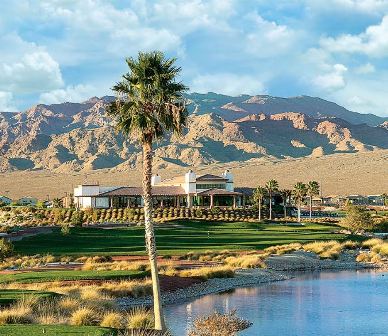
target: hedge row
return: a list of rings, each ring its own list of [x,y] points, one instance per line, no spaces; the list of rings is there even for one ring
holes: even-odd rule
[[[143,208],[112,209],[89,209],[85,210],[65,209],[46,209],[24,208],[15,208],[11,209],[4,209],[0,210],[0,222],[16,225],[38,226],[47,225],[53,225],[65,223],[76,225],[106,223],[117,223],[140,222],[144,221],[144,212]],[[222,209],[218,208],[208,209],[199,209],[177,208],[172,207],[170,208],[159,208],[154,210],[153,216],[156,221],[162,221],[183,218],[199,218],[207,220],[219,220],[238,221],[256,219],[258,218],[258,212],[251,209]]]

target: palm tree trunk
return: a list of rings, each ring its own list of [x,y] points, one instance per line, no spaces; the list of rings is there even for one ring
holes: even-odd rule
[[[298,201],[298,221],[300,224],[301,220],[301,203],[302,202]]]
[[[149,257],[151,273],[153,292],[154,313],[155,325],[155,330],[165,330],[165,324],[162,310],[162,306],[158,273],[157,260],[157,253],[154,230],[152,218],[153,218],[151,181],[152,173],[152,142],[150,141],[143,144],[143,191],[144,207],[145,229],[146,246]]]
[[[260,198],[259,203],[259,221],[261,221],[261,204],[262,200]]]
[[[284,211],[284,218],[288,217],[287,216],[287,207],[285,199],[284,201],[284,205],[283,203]]]
[[[273,194],[269,193],[269,220],[272,220],[272,195]]]
[[[308,201],[310,201],[309,206],[310,209],[309,210],[310,214],[309,212],[310,220],[312,219],[312,196],[310,196],[310,200]]]

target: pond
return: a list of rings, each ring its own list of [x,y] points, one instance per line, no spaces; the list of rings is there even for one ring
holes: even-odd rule
[[[339,272],[321,272],[298,275],[295,279],[249,288],[240,288],[228,293],[208,295],[188,303],[166,306],[166,317],[170,328],[174,335],[180,336],[187,335],[194,319],[199,316],[207,315],[215,311],[222,313],[237,309],[237,315],[253,322],[253,326],[238,335],[291,336],[309,335],[330,336],[336,335],[349,336],[388,335],[388,273],[369,271],[341,271]]]

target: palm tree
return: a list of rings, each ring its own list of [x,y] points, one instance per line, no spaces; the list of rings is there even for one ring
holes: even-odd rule
[[[283,200],[284,218],[288,217],[287,216],[287,205],[289,202],[292,195],[292,190],[286,189],[282,189],[280,192],[282,196]]]
[[[259,213],[259,221],[261,221],[261,209],[263,200],[266,195],[266,188],[262,187],[263,186],[258,186],[255,190],[253,194],[253,197],[254,203],[258,205]]]
[[[388,195],[387,193],[383,193],[381,196],[381,197],[383,201],[383,205],[384,207],[387,206],[388,202]]]
[[[316,181],[309,181],[307,184],[307,194],[309,197],[309,214],[310,220],[312,217],[312,203],[313,197],[319,195],[320,190],[320,186],[318,182]]]
[[[63,206],[63,200],[60,198],[55,198],[53,199],[53,203],[52,203],[54,208],[62,208]]]
[[[293,192],[293,196],[298,208],[298,222],[302,221],[301,220],[301,205],[303,200],[307,193],[307,185],[301,182],[297,182],[294,186]]]
[[[272,199],[273,193],[279,189],[279,185],[277,181],[273,179],[271,179],[266,183],[265,188],[267,189],[269,200],[269,219],[272,220]]]
[[[155,322],[155,329],[164,330],[165,326],[161,303],[160,289],[157,264],[157,251],[152,216],[153,218],[151,180],[152,172],[153,142],[163,139],[167,134],[172,133],[176,135],[181,135],[186,124],[187,118],[187,112],[184,102],[183,94],[188,88],[176,80],[181,70],[175,64],[176,58],[166,59],[163,53],[155,51],[153,52],[139,53],[137,58],[127,58],[126,62],[130,71],[122,76],[122,80],[112,87],[116,94],[116,100],[111,105],[108,113],[115,119],[117,129],[127,136],[138,141],[142,145],[143,159],[143,191],[146,245],[150,263],[153,288],[153,295]]]

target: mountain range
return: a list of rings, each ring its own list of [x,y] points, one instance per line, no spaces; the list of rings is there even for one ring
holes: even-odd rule
[[[234,97],[212,93],[204,94],[192,93],[187,95],[188,109],[190,114],[188,126],[184,136],[178,139],[171,136],[155,146],[155,165],[159,168],[205,165],[215,163],[245,162],[262,158],[282,159],[308,157],[321,157],[329,154],[367,152],[388,148],[388,119],[371,114],[363,114],[350,111],[334,103],[318,98],[306,96],[284,98],[265,95],[250,96],[246,95]],[[58,172],[87,171],[106,168],[121,170],[138,167],[141,162],[141,153],[139,145],[117,133],[105,112],[107,106],[114,98],[109,96],[99,98],[94,97],[82,103],[67,103],[48,105],[40,104],[31,108],[24,112],[0,112],[0,173],[18,170],[46,170]]]

